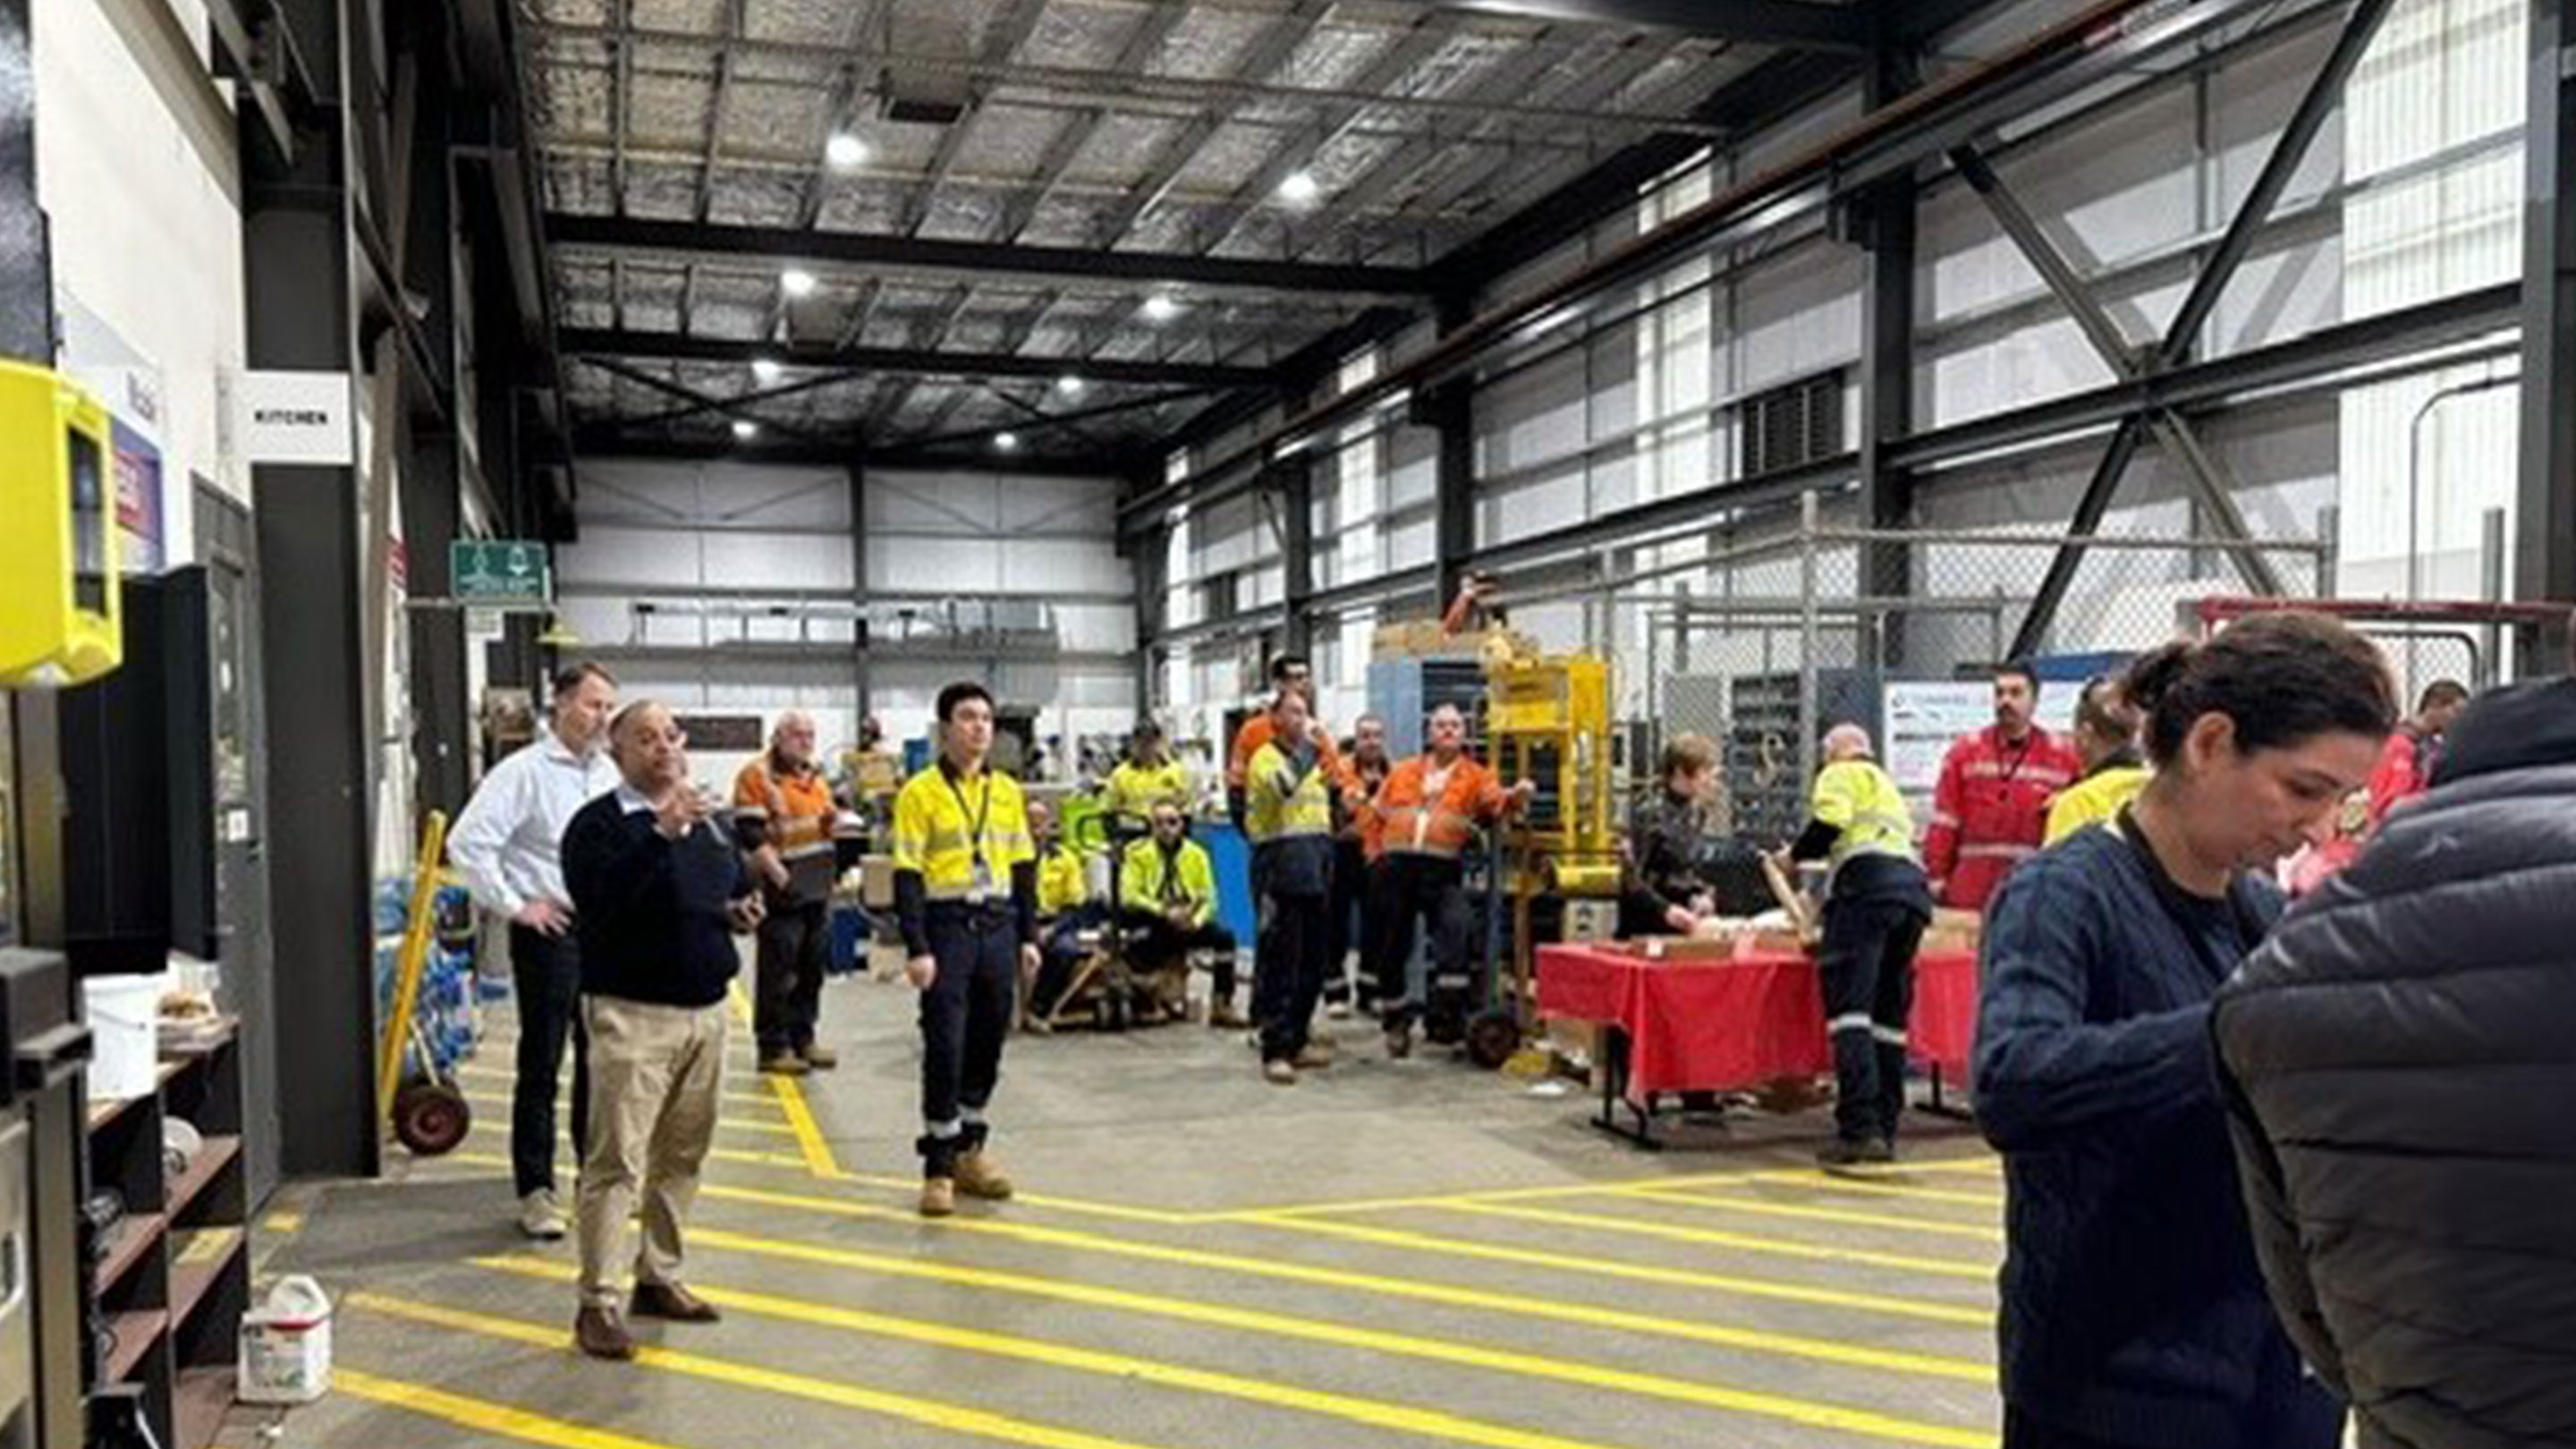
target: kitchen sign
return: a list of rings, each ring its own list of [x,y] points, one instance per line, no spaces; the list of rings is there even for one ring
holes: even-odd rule
[[[243,461],[253,464],[297,464],[323,466],[351,466],[356,462],[352,388],[349,374],[335,372],[248,371],[240,374],[233,391],[235,434]]]

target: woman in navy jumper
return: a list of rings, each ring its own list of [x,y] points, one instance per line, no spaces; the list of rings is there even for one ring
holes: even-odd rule
[[[2328,829],[2340,800],[2367,778],[2394,718],[2392,687],[2376,648],[2335,620],[2288,612],[2248,619],[2206,642],[2171,644],[2135,664],[2124,692],[2143,714],[2156,779],[2110,826],[2082,831],[2017,870],[1987,916],[1974,1076],[1981,1128],[2006,1161],[2008,1236],[2000,1326],[2005,1449],[2334,1449],[2343,1412],[2304,1369],[2269,1306],[2254,1255],[2214,1072],[2209,1020],[2213,993],[2281,912],[2269,868]]]

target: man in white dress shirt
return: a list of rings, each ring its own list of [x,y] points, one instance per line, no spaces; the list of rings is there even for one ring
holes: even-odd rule
[[[618,696],[615,679],[597,664],[578,664],[560,671],[553,680],[551,723],[546,735],[491,767],[448,837],[448,854],[480,907],[508,918],[519,1024],[510,1146],[522,1231],[531,1238],[550,1240],[565,1237],[569,1221],[554,1186],[555,1087],[569,1037],[574,1054],[571,1124],[576,1160],[587,1138],[586,1044],[580,1019],[580,965],[570,900],[559,860],[563,829],[584,803],[617,787],[620,776],[605,747]]]

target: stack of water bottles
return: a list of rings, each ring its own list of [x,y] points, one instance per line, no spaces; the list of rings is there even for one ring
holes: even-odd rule
[[[416,999],[415,1017],[433,1060],[429,1065],[442,1077],[473,1052],[479,1036],[479,996],[476,977],[476,919],[469,895],[461,886],[442,886],[433,898],[434,928]],[[393,878],[379,883],[375,899],[375,979],[379,1014],[393,1010],[402,942],[408,927],[410,883]]]

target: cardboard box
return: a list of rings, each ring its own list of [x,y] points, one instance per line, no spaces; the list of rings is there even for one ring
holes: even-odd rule
[[[895,868],[891,855],[869,855],[862,857],[862,902],[871,912],[891,911],[896,905]]]

